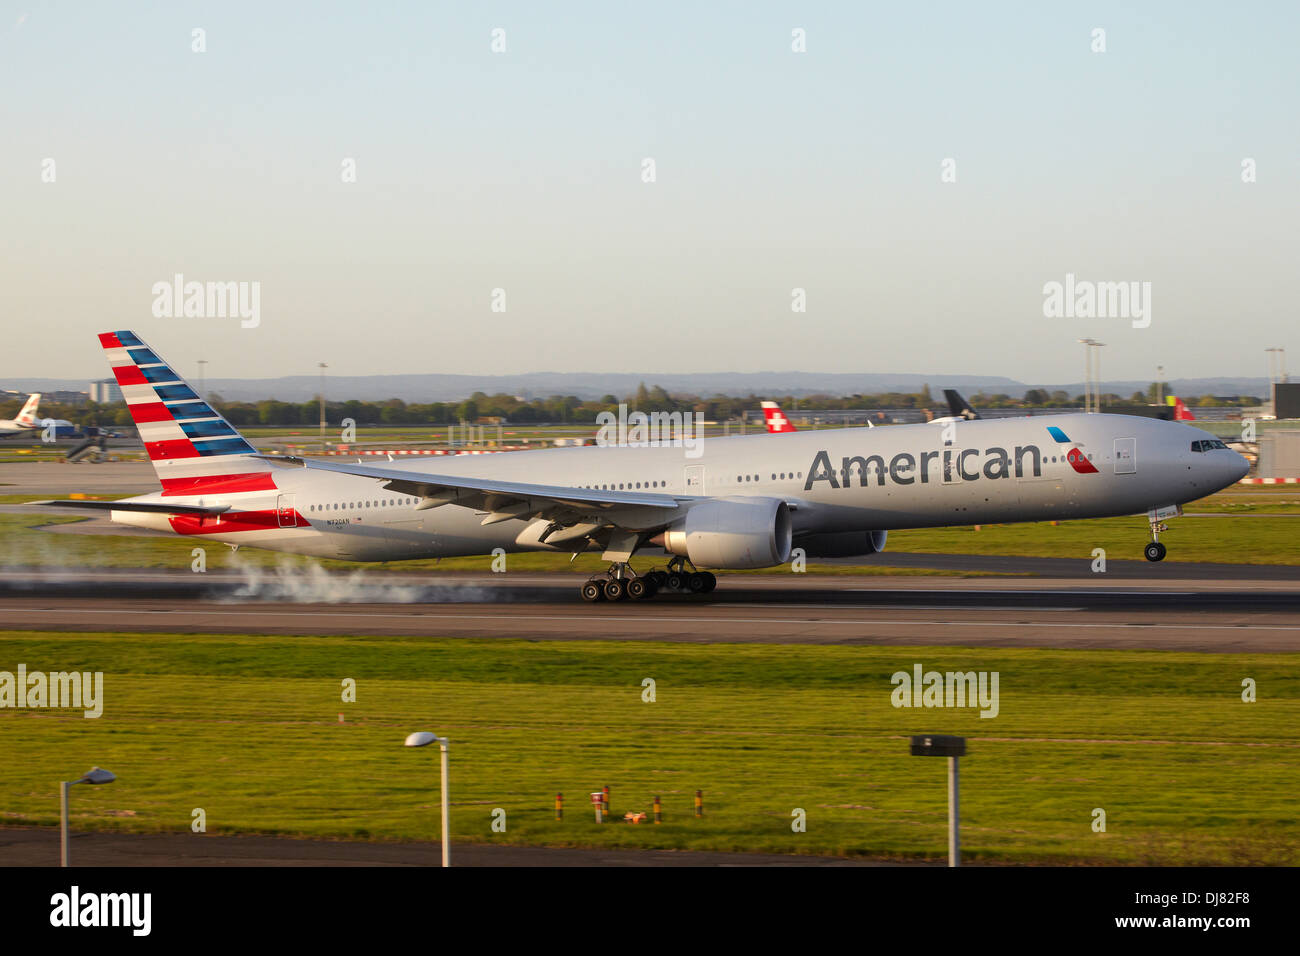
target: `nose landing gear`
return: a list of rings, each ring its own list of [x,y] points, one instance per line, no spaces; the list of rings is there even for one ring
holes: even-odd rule
[[[1152,541],[1147,544],[1144,549],[1144,557],[1151,562],[1157,562],[1163,560],[1167,552],[1166,546],[1158,540],[1158,534],[1168,530],[1168,526],[1160,522],[1151,522]]]
[[[1159,541],[1159,534],[1168,530],[1168,526],[1164,523],[1164,519],[1180,516],[1183,512],[1180,504],[1149,508],[1148,517],[1152,540],[1144,547],[1144,555],[1147,561],[1158,562],[1165,558],[1167,551],[1166,546]]]

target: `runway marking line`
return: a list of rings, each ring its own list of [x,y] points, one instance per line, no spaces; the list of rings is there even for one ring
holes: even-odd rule
[[[908,620],[902,623],[951,627],[998,627],[1005,628],[1028,627],[1103,629],[1143,629],[1300,631],[1300,625],[1249,625],[1165,624],[1046,622],[956,621]],[[575,621],[663,623],[698,625],[713,622],[720,618],[649,617],[576,615],[545,615],[542,619],[548,621]],[[785,619],[760,618],[752,619],[726,617],[720,620],[729,623],[764,624],[817,624],[837,626],[862,625],[897,625],[898,620],[805,618]],[[525,625],[531,623],[515,615],[477,614],[441,614],[436,612],[378,613],[354,613],[351,617],[365,619],[398,618],[409,621],[412,617],[458,620],[495,620],[518,621]],[[217,610],[206,612],[226,618],[237,617],[252,617],[260,619],[271,617],[306,618],[337,615],[345,606],[318,611],[288,612],[248,612]],[[103,615],[102,609],[32,608],[16,610],[20,613],[54,613]],[[134,614],[163,616],[189,612],[169,610],[132,610]]]

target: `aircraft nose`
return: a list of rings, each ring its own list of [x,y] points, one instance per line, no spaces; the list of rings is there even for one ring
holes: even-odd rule
[[[1235,459],[1228,464],[1228,468],[1230,472],[1230,482],[1234,483],[1245,477],[1249,473],[1250,467],[1249,461],[1243,456],[1236,452],[1233,452]]]

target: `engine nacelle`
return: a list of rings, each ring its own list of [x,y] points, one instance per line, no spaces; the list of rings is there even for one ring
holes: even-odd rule
[[[792,524],[789,510],[783,499],[735,496],[708,500],[691,508],[679,526],[668,530],[651,540],[671,553],[686,557],[697,567],[728,569],[747,569],[769,567],[784,564],[789,560],[792,542]]]
[[[808,558],[835,558],[874,554],[884,551],[887,537],[887,531],[821,533],[799,538],[798,547],[803,548]]]

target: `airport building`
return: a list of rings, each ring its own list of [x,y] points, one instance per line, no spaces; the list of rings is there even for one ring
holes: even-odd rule
[[[1300,478],[1300,429],[1291,429],[1273,429],[1259,434],[1259,454],[1256,472],[1258,476],[1265,478]]]
[[[90,382],[89,387],[89,400],[101,405],[121,402],[124,400],[121,389],[114,379],[106,379]]]

